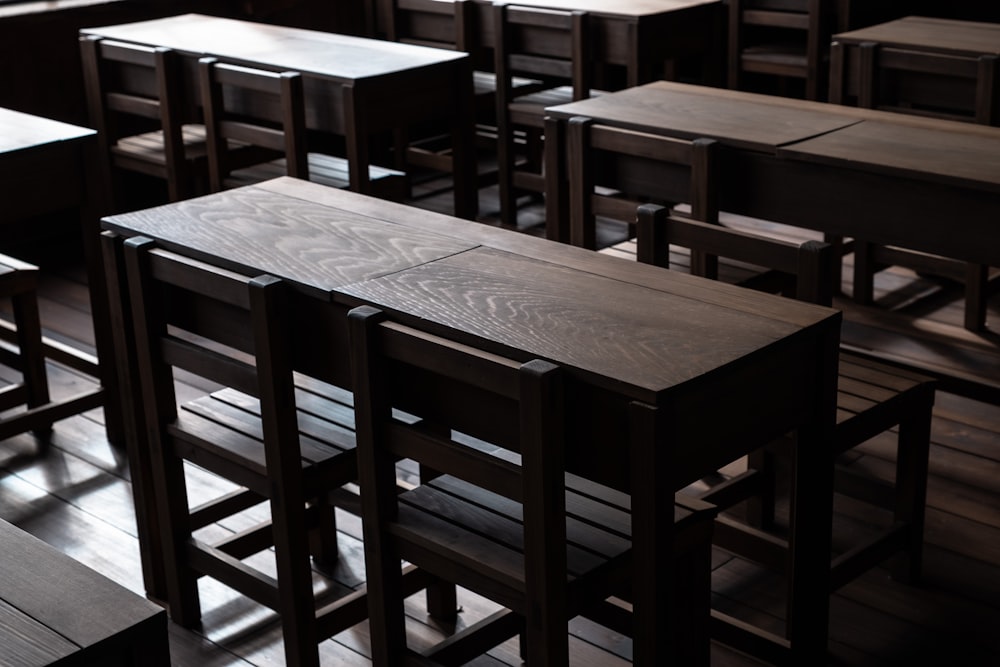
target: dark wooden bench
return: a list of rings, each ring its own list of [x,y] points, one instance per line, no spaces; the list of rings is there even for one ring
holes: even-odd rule
[[[121,586],[6,521],[0,521],[0,664],[24,666],[57,665],[61,667],[104,665],[166,666],[170,665],[166,610]]]

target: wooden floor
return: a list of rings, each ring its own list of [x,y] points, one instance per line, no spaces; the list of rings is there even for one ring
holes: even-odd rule
[[[830,665],[1000,665],[1000,406],[941,391],[936,402],[931,453],[924,580],[918,587],[896,583],[879,567],[835,593],[831,606]],[[118,452],[105,440],[100,410],[60,422],[51,435],[51,453],[39,459],[32,434],[11,439],[0,446],[0,516],[140,594],[142,590],[129,472]],[[837,303],[847,313],[843,339],[855,346],[873,348],[913,358],[955,374],[979,376],[995,384],[1000,380],[1000,298],[993,296],[989,317],[993,332],[975,336],[961,329],[961,289],[894,269],[878,276],[878,306],[861,310],[842,297]],[[274,614],[218,584],[203,580],[204,624],[198,632],[170,625],[173,664],[199,666],[282,664],[281,633]],[[713,586],[717,608],[767,627],[777,627],[783,617],[781,578],[720,551],[715,554]],[[93,343],[81,263],[71,255],[68,261],[44,261],[42,318],[52,336],[86,347]],[[630,664],[630,641],[578,620],[570,626],[573,665],[608,666]],[[339,518],[344,556],[333,580],[323,582],[329,589],[356,588],[365,582],[359,519],[345,512]],[[362,623],[321,644],[324,665],[369,665],[367,627]],[[834,544],[842,545],[887,518],[883,513],[838,498]],[[885,437],[864,446],[852,465],[878,475],[891,475],[893,453]],[[453,630],[429,621],[417,596],[409,604],[411,641],[419,646]],[[493,609],[491,602],[463,593],[459,624],[470,624]],[[69,393],[88,381],[74,372],[52,365],[51,376],[56,393]],[[517,647],[512,641],[477,661],[476,665],[519,665]],[[761,664],[720,645],[713,646],[713,665],[739,666]],[[203,474],[194,476],[193,495],[218,489],[216,481]],[[427,208],[447,207],[448,195],[439,193],[414,202]],[[539,232],[537,206],[523,216],[524,231]],[[483,191],[484,216],[489,217],[496,194]],[[899,331],[920,332],[917,337],[900,338]],[[214,527],[221,532],[236,529],[228,524]]]

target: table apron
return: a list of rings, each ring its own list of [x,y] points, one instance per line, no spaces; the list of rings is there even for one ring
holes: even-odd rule
[[[917,179],[746,152],[728,151],[724,160],[720,191],[721,207],[725,210],[825,232],[937,254],[959,260],[995,266],[1000,265],[1000,245],[984,241],[995,237],[1000,217],[1000,194]]]

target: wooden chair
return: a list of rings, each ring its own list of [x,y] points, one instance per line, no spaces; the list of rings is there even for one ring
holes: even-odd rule
[[[893,524],[865,543],[846,550],[832,562],[831,582],[833,591],[892,554],[903,556],[894,563],[893,576],[912,583],[920,578],[931,417],[936,382],[930,378],[842,351],[840,357],[835,445],[830,461],[874,438],[889,439],[896,428],[896,472],[894,482],[875,478],[838,466],[838,491],[878,504],[885,504],[893,513]],[[815,240],[797,244],[669,215],[667,208],[646,204],[638,210],[637,259],[645,262],[668,267],[671,244],[697,250],[742,264],[720,263],[720,273],[725,268],[738,284],[778,291],[802,300],[829,305],[832,297],[830,288],[835,256],[830,245]],[[724,507],[749,495],[747,490],[767,478],[771,467],[764,453],[751,457],[749,472],[718,485],[702,497]],[[732,520],[720,518],[716,526],[717,544],[743,550],[746,532],[734,530]],[[760,517],[765,526],[771,521],[767,503]],[[773,537],[761,535],[752,542],[773,544]],[[762,267],[768,271],[762,274],[749,267]],[[755,490],[772,488],[769,483]],[[772,279],[762,282],[761,275]]]
[[[881,109],[908,114],[974,122],[989,125],[1000,124],[1000,88],[998,58],[995,54],[985,54],[978,57],[957,54],[937,53],[889,46],[873,42],[864,42],[854,49],[834,40],[831,46],[831,71],[829,100],[840,105],[852,99],[861,107]],[[847,90],[848,80],[857,80],[857,90]],[[855,77],[847,76],[847,67],[855,68]]]
[[[728,87],[734,89],[746,89],[751,86],[750,77],[776,77],[779,83],[796,79],[805,85],[802,93],[806,99],[819,100],[826,94],[826,77],[833,9],[831,0],[729,0],[728,19]],[[787,87],[778,87],[779,93],[789,94]]]
[[[169,610],[172,620],[188,628],[200,622],[199,577],[208,576],[276,611],[281,621],[287,665],[319,665],[318,642],[364,619],[367,610],[363,591],[334,599],[334,583],[315,590],[310,554],[319,568],[332,566],[338,557],[333,495],[347,493],[340,487],[358,478],[350,393],[293,373],[293,362],[300,354],[295,335],[310,325],[296,319],[295,297],[281,282],[269,276],[247,277],[161,250],[151,240],[138,237],[124,241],[122,251],[133,323],[140,404],[136,421],[146,425],[143,444],[150,452]],[[191,507],[187,486],[192,464],[219,477],[220,495]],[[211,525],[236,515],[246,529],[220,537]],[[186,390],[180,395],[174,381],[181,372]],[[114,239],[107,238],[106,256],[113,257]],[[411,570],[404,587],[416,581]],[[270,511],[253,506],[265,502]]]
[[[466,52],[472,56],[474,65],[472,80],[477,143],[492,149],[496,141],[496,76],[493,72],[492,54],[480,44],[478,24],[479,5],[471,0],[457,0],[453,2],[441,2],[437,0],[385,0],[379,3],[376,21],[382,34],[388,39],[404,43]],[[398,163],[428,170],[435,174],[453,172],[448,128],[436,123],[434,126],[397,132],[394,151],[402,158]],[[486,169],[480,173],[479,181],[482,186],[496,181],[496,169]]]
[[[179,55],[167,48],[153,48],[85,35],[79,39],[90,123],[97,131],[100,144],[101,172],[109,202],[116,211],[125,205],[120,172],[135,172],[165,181],[169,201],[176,201],[204,193],[207,185],[207,151],[204,125],[194,122],[191,102],[187,98]]]
[[[655,201],[666,206],[682,203],[689,204],[691,217],[717,224],[719,213],[716,202],[714,168],[717,143],[710,139],[682,140],[603,125],[585,117],[573,117],[566,123],[566,172],[568,176],[570,243],[597,250],[596,219],[601,217],[627,224],[630,238],[635,236],[636,209],[640,204]]]
[[[42,436],[38,438],[38,451],[42,454],[46,453],[49,443],[45,434],[51,429],[53,422],[100,406],[103,402],[103,392],[100,388],[84,391],[57,401],[50,397],[46,364],[49,343],[43,336],[40,319],[37,292],[38,270],[36,266],[5,255],[0,255],[0,297],[10,300],[12,321],[0,320],[0,363],[21,373],[20,381],[9,383],[0,390],[0,441],[28,431],[33,431]],[[92,372],[96,378],[96,363]]]
[[[223,63],[214,58],[202,58],[199,62],[199,74],[207,133],[210,189],[214,192],[286,175],[344,189],[367,190],[366,184],[351,183],[347,158],[309,151],[302,76],[296,72],[280,73]],[[367,176],[371,194],[400,202],[407,193],[406,174],[370,164]],[[232,140],[269,151],[258,163],[248,165],[243,161],[233,162],[229,145]]]
[[[497,122],[497,151],[501,221],[506,225],[517,226],[517,193],[526,191],[537,195],[546,192],[542,162],[542,140],[545,107],[590,97],[594,93],[591,55],[591,31],[588,13],[550,10],[497,3],[493,7],[495,71],[497,76],[496,112]],[[513,86],[515,76],[541,80],[547,89],[521,95]]]
[[[848,58],[846,46],[836,41],[831,46],[830,102],[845,103],[853,97],[860,107],[881,109],[896,112],[992,125],[1000,124],[1000,68],[997,55],[983,55],[977,58],[951,54],[919,52],[869,42],[858,45],[856,58]],[[874,274],[891,266],[905,266],[929,275],[942,276],[965,286],[966,295],[965,327],[979,330],[985,320],[990,289],[991,271],[989,266],[965,263],[934,255],[879,245],[856,239],[853,296],[858,303],[871,304],[874,299]],[[857,91],[846,90],[846,67],[856,67]]]
[[[528,665],[568,665],[568,620],[620,590],[631,568],[631,518],[627,496],[566,473],[566,435],[569,414],[563,369],[538,359],[522,363],[388,321],[378,309],[362,305],[349,315],[357,421],[359,470],[364,522],[373,664],[405,664],[414,654],[407,647],[398,565],[400,558],[496,601],[506,609],[422,654],[426,664],[462,664],[523,629]],[[687,594],[674,602],[696,629],[678,636],[695,646],[680,664],[708,664],[707,628],[712,507],[702,504],[675,510],[675,544],[686,534],[695,536],[687,554]],[[397,457],[412,459],[439,474],[417,487],[398,495],[392,466]],[[635,439],[656,410],[648,406],[631,406]]]

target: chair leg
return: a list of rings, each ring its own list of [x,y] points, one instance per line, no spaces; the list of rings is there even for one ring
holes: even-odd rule
[[[311,541],[310,551],[313,555],[313,560],[320,569],[332,571],[339,560],[339,554],[337,530],[336,509],[335,505],[329,497],[330,493],[325,495],[315,502],[316,522],[310,533]]]
[[[450,623],[457,619],[458,607],[456,586],[452,583],[436,577],[432,577],[425,590],[425,600],[428,614],[439,621]],[[420,483],[425,484],[439,476],[439,472],[421,463],[419,470]]]
[[[154,472],[154,479],[162,482],[156,490],[159,519],[164,546],[162,555],[169,610],[171,620],[186,628],[194,627],[201,621],[200,602],[196,574],[186,563],[186,548],[191,536],[191,528],[188,519],[188,502],[183,460],[170,456],[164,456],[162,451],[154,451],[154,465],[160,468]],[[162,450],[162,446],[152,442],[153,450]]]
[[[36,291],[32,289],[11,296],[18,345],[21,359],[23,380],[27,393],[27,404],[29,408],[41,406],[49,402],[49,392],[45,364],[45,357]],[[51,429],[51,422],[35,432],[46,433]]]

